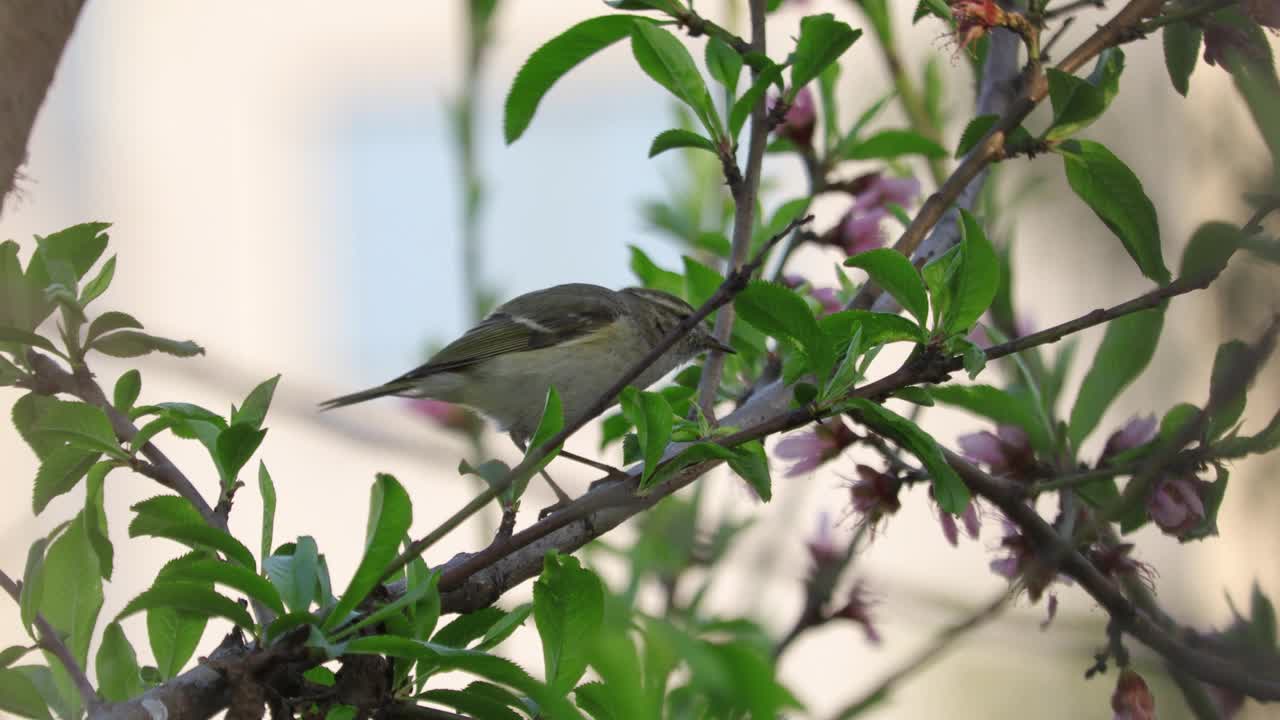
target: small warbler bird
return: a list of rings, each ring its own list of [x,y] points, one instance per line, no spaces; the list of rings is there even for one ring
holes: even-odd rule
[[[566,284],[524,294],[498,307],[485,319],[430,358],[427,363],[385,384],[323,402],[322,409],[336,408],[384,396],[423,397],[468,406],[496,421],[522,451],[539,423],[549,386],[555,386],[561,399],[566,422],[574,421],[632,366],[660,342],[665,335],[695,311],[689,304],[670,294],[652,289],[630,288],[616,291],[590,284]],[[686,334],[632,383],[642,389],[710,348],[733,354],[733,348],[715,339],[707,329],[699,325]]]

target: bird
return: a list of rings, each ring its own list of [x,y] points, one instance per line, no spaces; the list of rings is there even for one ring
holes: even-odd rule
[[[527,293],[498,306],[483,320],[417,367],[381,385],[327,400],[319,405],[325,411],[388,396],[428,398],[469,407],[494,421],[523,452],[541,419],[549,386],[554,386],[560,396],[565,422],[573,422],[631,367],[652,350],[672,330],[696,311],[676,295],[650,288],[628,287],[617,291],[591,284],[569,283]],[[715,338],[709,328],[701,324],[692,328],[631,383],[641,390],[709,349],[733,354],[733,347]],[[605,470],[610,467],[570,453],[565,456]],[[569,498],[551,482],[561,503]]]

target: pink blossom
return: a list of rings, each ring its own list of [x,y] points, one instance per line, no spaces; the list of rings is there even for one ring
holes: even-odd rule
[[[800,147],[807,148],[811,147],[816,121],[816,108],[813,96],[808,87],[803,87],[797,93],[794,100],[776,130],[778,135],[791,141]],[[775,100],[775,106],[779,100]]]
[[[1206,512],[1201,495],[1202,488],[1209,484],[1192,475],[1180,475],[1159,479],[1147,502],[1147,510],[1151,520],[1167,534],[1184,539],[1188,533],[1200,525],[1206,519]]]
[[[1116,454],[1142,446],[1154,438],[1157,425],[1157,420],[1154,414],[1150,414],[1145,417],[1137,416],[1130,418],[1122,427],[1111,434],[1106,443],[1099,463]]]
[[[807,473],[837,456],[856,439],[854,433],[845,426],[842,421],[837,420],[833,422],[816,425],[814,429],[795,433],[779,441],[775,447],[775,454],[780,458],[796,461],[785,474],[789,478]]]
[[[855,197],[854,210],[861,212],[877,209],[883,209],[890,203],[905,207],[913,203],[920,191],[919,182],[912,178],[898,178],[879,176],[867,189]]]
[[[1111,702],[1115,720],[1156,720],[1155,702],[1145,681],[1138,673],[1126,667],[1121,672]]]
[[[823,512],[818,515],[818,526],[816,534],[807,544],[807,548],[812,561],[815,573],[821,572],[840,562],[843,553],[835,546],[830,517],[827,513]]]
[[[828,315],[843,310],[843,302],[839,299],[838,291],[834,288],[812,288],[809,293],[811,297],[818,301],[821,309],[820,316]]]
[[[882,208],[873,208],[862,213],[851,209],[841,221],[837,233],[837,241],[847,255],[853,255],[884,246],[884,240],[880,225],[883,220],[888,217],[888,211]]]
[[[1027,594],[1035,603],[1054,581],[1070,582],[1065,576],[1054,576],[1042,567],[1038,560],[1035,545],[1019,528],[1006,521],[1005,534],[1000,543],[1001,549],[1008,554],[991,561],[989,566],[993,572],[1012,581],[1020,577],[1024,578]]]
[[[993,474],[1017,477],[1029,477],[1035,468],[1035,458],[1027,434],[1021,428],[1011,425],[999,425],[995,434],[985,431],[960,436],[957,441],[963,454],[972,461],[987,465]]]
[[[959,529],[956,520],[956,516],[935,505],[936,510],[945,539],[952,547],[958,547]],[[966,534],[971,538],[975,539],[979,537],[981,523],[978,513],[976,501],[971,500],[966,505],[960,516],[964,526]],[[931,485],[929,492],[932,499],[935,494]]]
[[[881,637],[873,622],[870,610],[875,603],[866,587],[864,580],[858,580],[850,590],[848,603],[839,610],[832,614],[832,618],[842,618],[855,622],[861,626],[868,642],[879,645],[881,641]]]

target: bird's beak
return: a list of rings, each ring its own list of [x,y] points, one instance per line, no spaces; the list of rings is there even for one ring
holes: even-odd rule
[[[728,344],[719,341],[713,337],[708,338],[707,345],[709,349],[713,349],[728,354],[736,354],[736,350]]]

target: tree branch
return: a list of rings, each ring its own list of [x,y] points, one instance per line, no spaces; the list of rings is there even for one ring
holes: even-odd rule
[[[1047,78],[1041,73],[1029,78],[1026,86],[993,127],[935,193],[928,198],[894,246],[903,255],[913,257],[930,229],[940,222],[973,181],[981,175],[989,165],[1002,156],[1005,137],[1022,123],[1048,94]],[[1131,0],[1126,6],[1055,66],[1062,72],[1074,73],[1103,50],[1120,42],[1145,18],[1158,11],[1164,0]],[[878,286],[868,282],[850,304],[855,310],[872,308],[882,293]],[[1002,34],[992,32],[993,41]]]
[[[101,701],[83,669],[68,648],[57,631],[41,613],[37,612],[34,621],[39,637],[38,642],[41,647],[51,653],[61,662],[76,688],[86,709],[91,713],[100,705]],[[16,603],[20,598],[20,586],[0,569],[0,585]]]
[[[767,98],[762,96],[752,109],[746,169],[741,182],[730,182],[735,209],[729,270],[736,271],[746,262],[750,249],[763,157],[769,130],[767,119]],[[723,372],[725,357],[723,352],[713,348],[708,353],[699,383],[697,403],[706,419],[715,422],[714,408]],[[765,17],[766,13],[765,0],[750,0],[749,5],[752,30],[752,37],[749,52],[766,53]],[[735,317],[733,306],[726,306],[718,312],[713,332],[714,337],[722,343],[728,343]],[[758,77],[759,71],[752,68],[753,81]]]
[[[0,0],[0,67],[5,69],[0,75],[0,134],[0,214],[8,197],[16,187],[20,168],[26,159],[30,136],[39,110],[53,81],[58,64],[84,4],[84,0]]]
[[[106,414],[116,435],[122,443],[129,444],[138,433],[138,429],[129,418],[117,410],[87,370],[67,371],[47,356],[31,351],[29,356],[35,377],[35,391],[46,395],[67,394],[78,398],[84,402],[101,408]],[[150,462],[150,466],[139,466],[139,471],[182,496],[192,504],[210,526],[227,530],[226,520],[217,514],[191,482],[154,443],[149,442],[141,448],[141,453]]]

